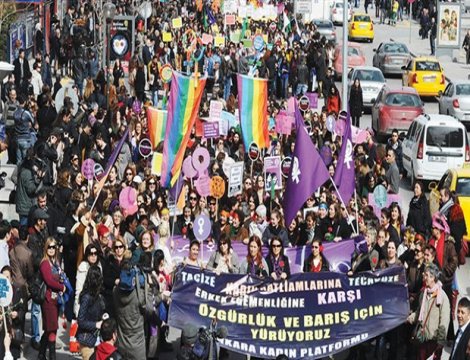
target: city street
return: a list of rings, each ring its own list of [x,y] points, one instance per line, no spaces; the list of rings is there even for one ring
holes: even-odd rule
[[[385,25],[375,24],[375,38],[373,43],[361,43],[366,57],[366,65],[372,65],[373,49],[377,48],[380,43],[392,39],[406,44],[409,48],[411,52],[417,55],[430,55],[430,50],[429,39],[421,40],[418,34],[419,26],[416,22],[412,21],[411,26],[411,39],[410,36],[410,23],[407,19],[402,22],[398,22],[396,27]],[[452,62],[452,59],[446,58],[441,59],[445,74],[448,79],[466,79],[469,74],[470,66],[462,63],[463,58],[461,54],[455,54],[459,63]],[[400,189],[400,202],[405,218],[408,211],[408,205],[412,197],[412,191],[410,191],[410,180],[407,178],[401,180]],[[458,282],[460,290],[460,294],[468,296],[470,293],[470,281],[468,276],[464,276],[470,271],[470,265],[469,262],[458,270]],[[59,328],[59,335],[60,341],[65,344],[63,348],[58,351],[57,359],[61,360],[81,357],[75,357],[68,352],[68,334],[65,329]],[[425,108],[427,113],[438,113],[438,102],[434,99],[425,99]],[[29,346],[29,335],[24,350],[24,359],[35,359],[38,353]],[[171,329],[170,334],[170,340],[173,341],[173,346],[175,351],[179,345],[179,330]],[[396,76],[392,78],[387,77],[387,84],[392,88],[401,87],[401,77]],[[361,119],[361,128],[371,127],[371,118],[370,114],[365,114]],[[470,16],[466,17],[463,13],[462,22],[463,27],[461,33],[464,34],[470,25]],[[160,356],[160,360],[172,360],[176,359],[176,351],[169,353],[165,353]],[[336,30],[337,41],[342,43],[342,27],[338,26]],[[239,355],[233,355],[230,359],[243,359],[246,357]],[[29,334],[29,330],[30,322],[28,313],[27,329],[25,334]],[[446,348],[446,353],[442,359],[448,359],[449,348]],[[319,99],[319,111],[323,105],[323,99]],[[370,9],[368,14],[375,15],[375,9]],[[341,94],[341,83],[338,81],[337,86]],[[363,8],[358,9],[362,13]],[[342,355],[334,358],[342,358]]]

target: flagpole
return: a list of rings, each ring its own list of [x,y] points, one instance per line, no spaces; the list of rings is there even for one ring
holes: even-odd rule
[[[330,180],[333,185],[338,196],[341,202],[345,207],[345,209],[348,217],[349,219],[350,215],[347,209],[347,207],[344,201],[343,200],[341,195],[332,177],[330,175]],[[353,226],[353,230],[356,235],[358,234],[354,228]]]
[[[358,208],[357,197],[357,192],[355,188],[354,192],[355,200],[355,205],[356,209],[355,210],[355,214],[357,229],[357,230],[358,235],[360,231],[359,230],[358,212],[359,206]]]
[[[178,186],[180,183],[181,176],[178,176],[178,177],[176,185],[176,193],[177,195],[175,197],[175,206],[174,211],[172,228],[171,233],[171,241],[173,241],[174,229],[176,220],[177,206],[178,198],[180,194],[177,193],[179,193],[178,188]]]

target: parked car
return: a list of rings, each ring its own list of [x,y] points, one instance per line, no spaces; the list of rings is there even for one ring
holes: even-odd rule
[[[382,88],[386,82],[381,70],[371,66],[359,66],[353,68],[348,74],[348,95],[350,90],[350,89],[356,78],[360,79],[361,86],[363,93],[363,106],[366,108],[371,108],[378,96]]]
[[[371,18],[369,15],[360,13],[354,13],[348,27],[348,41],[355,40],[363,40],[373,42],[374,36],[374,26]]]
[[[313,22],[317,28],[317,30],[320,34],[320,36],[325,36],[325,37],[327,41],[331,41],[336,44],[336,34],[334,25],[332,21],[328,20],[315,19]]]
[[[366,62],[365,56],[362,49],[361,45],[354,43],[348,43],[348,67],[347,72],[352,68],[358,66],[364,66]],[[334,56],[334,65],[333,63],[336,78],[339,79],[342,77],[343,69],[343,54],[342,52],[343,48],[342,44],[336,45]]]
[[[470,80],[465,80],[463,81],[458,81],[449,83],[444,92],[440,94],[438,101],[439,103],[439,113],[454,116],[466,125],[470,125]]]
[[[343,24],[343,1],[336,1],[332,3],[330,10],[330,20],[335,24]],[[351,3],[348,2],[348,23],[351,19],[353,12],[351,4]]]
[[[424,114],[417,117],[412,123],[402,143],[403,159],[403,167],[411,179],[413,185],[416,179],[423,180],[440,180],[445,171],[450,168],[460,168],[466,163],[470,162],[470,152],[467,134],[464,125],[456,119],[448,115],[434,114]]]
[[[439,191],[444,188],[447,187],[457,195],[458,202],[462,208],[466,224],[470,224],[470,168],[469,164],[464,164],[462,168],[455,168],[447,170],[438,183],[436,189],[438,191],[432,191],[430,195],[437,196],[439,201],[440,196]],[[468,234],[463,236],[466,241],[470,241],[469,235]]]
[[[393,129],[406,132],[414,119],[424,112],[424,105],[415,89],[409,87],[405,87],[397,89],[391,89],[385,85],[380,92],[371,110],[372,123],[372,127],[380,141],[385,135],[390,135]]]
[[[445,88],[445,77],[443,69],[438,60],[434,57],[417,57],[409,61],[408,65],[403,67],[402,70],[404,70],[402,77],[402,82],[403,86],[409,86],[415,88],[420,96],[437,96],[440,92],[444,92]]]
[[[396,42],[382,42],[377,49],[374,49],[373,66],[380,68],[384,74],[402,74],[402,67],[407,65],[411,59],[411,55],[406,45],[402,43]]]

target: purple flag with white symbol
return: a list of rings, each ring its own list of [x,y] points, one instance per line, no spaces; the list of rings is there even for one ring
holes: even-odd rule
[[[302,206],[306,200],[313,193],[324,183],[329,179],[329,174],[327,169],[316,148],[309,137],[303,124],[304,123],[297,105],[295,111],[295,120],[297,136],[292,163],[289,176],[287,180],[287,185],[283,203],[284,212],[286,221],[286,226],[289,226],[292,221],[295,217],[297,212]]]
[[[350,201],[355,189],[355,164],[353,154],[353,149],[350,112],[348,112],[347,115],[340,154],[338,158],[337,165],[334,176],[334,180],[340,196],[345,205]]]

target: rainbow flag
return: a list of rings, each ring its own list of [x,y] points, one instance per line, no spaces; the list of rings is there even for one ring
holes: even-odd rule
[[[173,70],[168,108],[167,122],[164,142],[161,181],[162,187],[167,187],[176,181],[180,173],[184,155],[191,131],[195,124],[199,109],[200,104],[206,81],[206,77],[200,78],[185,76]]]
[[[256,78],[238,74],[237,76],[239,103],[240,122],[244,144],[247,150],[253,141],[261,148],[267,148],[269,144],[268,117],[267,111],[268,91],[268,83],[266,79]]]
[[[153,149],[155,149],[165,137],[166,128],[167,120],[167,111],[159,109],[158,108],[149,106],[147,109],[147,122],[149,137],[152,144]]]

